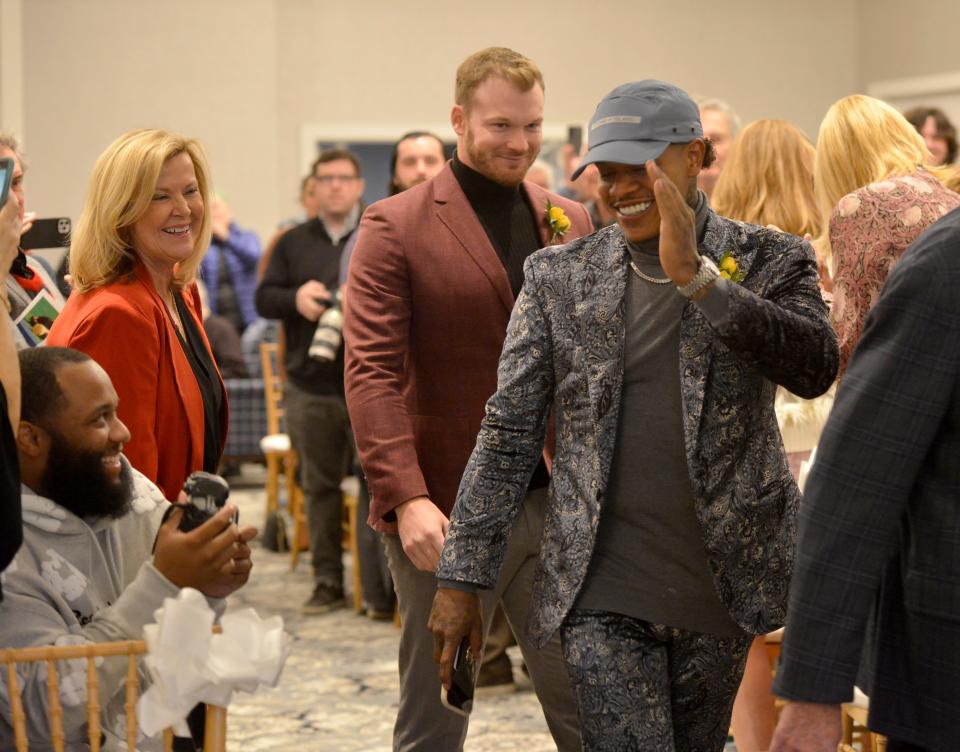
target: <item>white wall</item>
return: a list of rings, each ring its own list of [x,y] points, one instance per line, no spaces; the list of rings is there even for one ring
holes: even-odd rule
[[[758,117],[782,117],[796,122],[812,136],[827,105],[860,86],[858,0],[807,0],[791,3],[739,0],[717,4],[679,0],[564,2],[560,0],[488,0],[472,3],[443,0],[369,0],[344,4],[325,0],[166,0],[161,4],[123,0],[27,0],[23,2],[24,102],[23,133],[31,160],[28,188],[29,206],[45,215],[78,215],[93,159],[113,138],[132,126],[161,125],[200,137],[209,147],[217,186],[227,195],[239,220],[266,236],[276,221],[294,211],[300,173],[299,136],[303,124],[444,122],[448,119],[456,65],[471,52],[492,44],[511,46],[537,60],[547,80],[547,120],[562,123],[585,123],[602,95],[619,83],[646,77],[663,77],[694,92],[728,99],[747,122]]]

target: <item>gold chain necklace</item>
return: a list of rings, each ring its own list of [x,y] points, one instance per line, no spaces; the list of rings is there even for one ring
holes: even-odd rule
[[[636,275],[642,279],[651,283],[662,285],[671,283],[672,281],[669,277],[663,278],[658,278],[648,275],[641,271],[631,258],[629,262],[631,268]]]

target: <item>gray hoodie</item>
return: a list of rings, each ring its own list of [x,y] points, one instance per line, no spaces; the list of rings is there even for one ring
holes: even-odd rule
[[[50,500],[22,486],[24,542],[12,564],[2,575],[3,600],[0,604],[0,645],[11,647],[62,645],[141,639],[143,626],[154,622],[154,613],[167,597],[176,597],[179,591],[152,564],[152,549],[167,503],[158,487],[134,469],[132,510],[120,519],[83,520]],[[59,663],[60,693],[67,750],[87,749],[86,697],[86,659]],[[127,658],[104,659],[98,666],[102,727],[107,741],[105,749],[125,749],[123,681],[126,675]],[[48,714],[46,664],[40,663],[17,667],[31,750],[51,750]],[[0,750],[13,749],[9,701],[5,677],[0,678]],[[138,749],[160,748],[157,742],[140,740]],[[220,613],[223,609],[223,600],[210,600]]]

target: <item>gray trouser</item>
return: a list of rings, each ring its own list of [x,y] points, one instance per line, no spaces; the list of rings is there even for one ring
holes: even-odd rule
[[[385,534],[389,566],[395,583],[402,622],[399,662],[400,674],[400,702],[394,733],[394,752],[454,752],[462,749],[467,730],[467,719],[444,708],[440,701],[441,688],[437,666],[433,658],[433,637],[426,626],[436,589],[436,579],[433,573],[417,570],[405,555],[398,537]],[[514,525],[496,589],[480,592],[485,633],[489,626],[489,617],[499,599],[513,629],[542,706],[551,733],[561,752],[581,750],[574,697],[562,658],[558,634],[540,651],[526,635],[527,614],[541,538],[546,489],[538,489],[528,494]]]
[[[340,486],[348,471],[351,452],[350,428],[345,403],[342,397],[335,395],[315,395],[300,389],[288,382],[284,385],[284,401],[287,429],[292,445],[298,456],[300,482],[304,492],[311,547],[311,557],[316,584],[324,583],[339,588],[343,586],[342,543],[342,492]]]
[[[359,483],[357,522],[357,544],[362,592],[365,606],[379,612],[392,612],[395,598],[393,582],[387,565],[385,548],[380,536],[367,523],[370,503],[369,490],[361,469],[355,468]]]
[[[637,752],[719,752],[724,749],[733,703],[753,636],[721,637],[658,625],[624,615],[601,611],[575,610],[569,613],[560,629],[564,655],[580,708],[583,745],[585,751],[630,750]]]

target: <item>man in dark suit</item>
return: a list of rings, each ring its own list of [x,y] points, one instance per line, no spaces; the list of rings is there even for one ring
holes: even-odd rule
[[[819,289],[815,258],[809,244],[791,235],[718,217],[697,188],[696,177],[714,156],[703,134],[696,105],[684,91],[664,82],[649,80],[620,86],[603,99],[590,123],[590,149],[583,163],[599,167],[601,199],[616,213],[617,224],[565,245],[542,250],[526,261],[524,286],[511,319],[498,372],[498,384],[462,481],[438,569],[440,584],[431,615],[443,677],[449,681],[452,652],[466,634],[479,649],[478,599],[466,589],[491,587],[503,559],[505,534],[519,509],[553,410],[556,446],[528,630],[539,645],[561,633],[564,656],[577,696],[584,750],[701,751],[722,750],[751,635],[775,630],[784,620],[799,494],[789,470],[773,409],[777,383],[806,398],[823,393],[835,378],[839,351]]]
[[[869,727],[889,737],[888,750],[956,750],[960,715],[960,404],[960,304],[956,292],[960,277],[960,210],[955,210],[927,230],[898,261],[869,317],[820,442],[806,490],[801,518],[796,570],[790,596],[790,620],[774,692],[791,701],[784,709],[772,750],[835,751],[840,734],[840,703],[851,700],[855,678],[870,698]]]
[[[466,719],[441,707],[432,638],[424,626],[436,587],[434,575],[458,485],[482,419],[484,402],[494,392],[496,366],[516,294],[522,285],[522,263],[534,251],[561,236],[574,237],[591,231],[585,209],[523,180],[539,151],[544,97],[542,75],[533,62],[512,50],[492,48],[471,55],[457,70],[456,101],[450,118],[457,137],[457,156],[433,179],[371,206],[364,215],[349,272],[345,324],[347,401],[359,451],[372,496],[369,524],[384,532],[403,625],[400,652],[401,698],[394,734],[394,750],[460,750],[466,733]],[[542,522],[536,501],[514,523],[504,575],[485,595],[485,615],[501,600],[515,631],[554,738],[561,750],[579,749],[575,708],[557,642],[542,652],[533,649],[523,630]],[[548,473],[542,461],[528,495],[542,505]],[[548,217],[551,204],[559,209]]]

